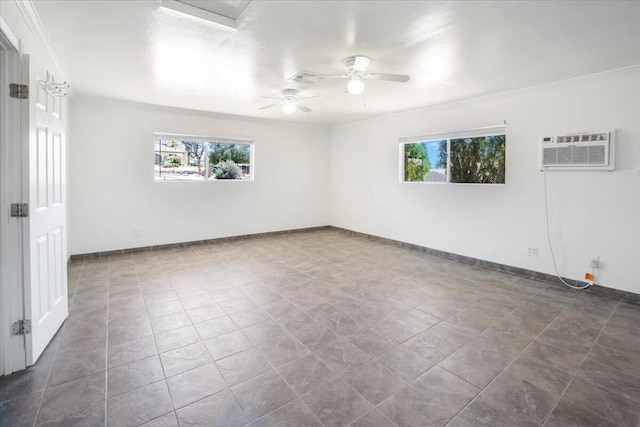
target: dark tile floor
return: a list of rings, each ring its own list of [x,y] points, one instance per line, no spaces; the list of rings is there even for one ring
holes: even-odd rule
[[[74,263],[69,267],[70,316],[37,364],[28,370],[0,379],[0,426],[136,426],[464,426],[638,426],[640,422],[640,307],[493,271],[488,271],[327,230],[223,244],[139,253]]]

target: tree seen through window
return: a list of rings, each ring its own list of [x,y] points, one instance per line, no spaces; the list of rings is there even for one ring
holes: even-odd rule
[[[439,182],[485,184],[505,184],[506,138],[504,134],[445,139],[403,144],[404,162],[404,182]]]

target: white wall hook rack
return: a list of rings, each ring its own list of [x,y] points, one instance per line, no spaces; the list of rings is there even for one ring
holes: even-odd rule
[[[48,93],[56,97],[62,97],[66,96],[66,90],[70,88],[70,86],[67,82],[57,83],[52,75],[48,71],[46,80],[39,80],[39,82],[44,88]]]

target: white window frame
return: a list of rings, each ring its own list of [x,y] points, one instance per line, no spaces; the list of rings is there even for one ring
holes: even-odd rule
[[[453,185],[486,185],[493,186],[506,184],[506,161],[505,164],[505,183],[484,184],[480,183],[456,183],[450,181],[451,177],[450,169],[451,167],[451,139],[459,139],[490,136],[506,135],[506,125],[498,125],[455,131],[451,131],[405,137],[399,138],[399,182],[403,184]],[[447,140],[446,182],[408,181],[404,180],[405,174],[405,145],[435,141]],[[505,145],[505,156],[506,154],[506,143]]]
[[[218,180],[212,179],[208,176],[201,180],[161,180],[156,178],[154,169],[153,177],[153,181],[157,183],[170,183],[185,182],[189,183],[208,182],[253,182],[255,179],[255,145],[253,137],[241,136],[221,136],[217,137],[183,134],[159,132],[155,132],[153,142],[155,147],[156,139],[195,140],[210,143],[235,144],[250,145],[250,160],[249,179],[236,179]],[[209,165],[209,154],[207,149],[207,153],[205,156],[205,167],[208,172]],[[154,166],[155,164],[155,149],[154,151]]]

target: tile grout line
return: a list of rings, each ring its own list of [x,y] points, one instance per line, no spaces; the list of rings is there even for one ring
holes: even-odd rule
[[[139,282],[138,283],[139,285]],[[236,286],[236,288],[237,288],[237,287]],[[174,287],[174,289],[175,289],[175,288]],[[255,346],[254,345],[254,347],[255,347]]]
[[[375,356],[370,356],[368,353],[364,352],[363,353],[370,357],[366,360],[366,361],[358,365],[343,372],[344,373],[348,372],[372,360],[377,362],[376,357],[380,356],[380,354],[385,353],[383,352],[389,351],[401,345],[405,342],[418,335],[427,331],[433,327],[441,323],[447,319],[441,319],[428,313],[425,313],[439,320],[438,321],[438,322],[422,330],[416,334],[412,335],[411,337],[406,340],[399,342],[394,346]],[[390,395],[382,401],[376,405],[372,404],[373,408],[372,410],[377,410],[382,413],[385,418],[388,419],[388,418],[379,408],[380,405],[401,391],[410,386],[415,389],[416,388],[412,386],[412,383],[417,379],[415,379],[411,381],[405,381],[405,385],[401,388]],[[345,340],[353,345],[347,338],[335,331],[329,326],[320,320],[319,320],[312,315],[309,316],[318,322],[324,327],[337,335],[341,338]],[[348,383],[344,381],[340,381],[346,384],[347,386],[353,390],[366,401],[366,402],[371,404],[371,402],[363,396]],[[510,311],[501,318],[492,324],[492,326],[496,324],[517,309],[517,307],[516,307]],[[423,304],[419,304],[418,306],[414,307],[410,305],[407,305],[408,307],[412,307],[407,310],[404,310],[401,312],[406,313],[414,309],[421,311],[423,311],[416,308]],[[326,304],[330,305],[350,317],[351,317],[347,311],[346,313],[342,310],[341,310],[333,305],[329,302],[325,301]],[[331,285],[330,284],[330,283],[323,279],[316,279],[312,276],[309,275],[312,278],[312,279],[321,281],[323,283]],[[456,311],[456,313],[465,309],[471,307],[475,305],[475,303],[471,303],[463,309],[459,310]],[[530,297],[527,301],[534,298],[538,293],[542,292],[542,288],[539,292],[537,292]],[[294,303],[290,301],[287,299],[290,303],[299,308],[308,315],[307,311],[303,310]],[[438,363],[433,364],[427,371],[436,366],[439,366]],[[371,411],[366,411],[368,412],[364,414],[360,417],[358,419],[363,417]],[[366,324],[368,325],[364,325],[368,328],[371,328],[371,325]],[[455,418],[458,414],[456,413],[451,419]],[[308,392],[306,395],[318,389],[313,389],[315,390]],[[455,313],[448,317],[447,318],[451,317],[456,314]],[[459,348],[456,352],[461,349],[464,345]],[[381,334],[389,338],[386,334]],[[473,338],[473,339],[477,338],[480,334]],[[308,274],[304,272],[301,273],[303,273],[307,275],[308,275]],[[376,332],[380,333],[375,328]],[[411,349],[408,350],[414,353]],[[452,373],[454,375],[459,378],[457,375]],[[357,419],[352,421],[353,422],[357,421]],[[382,366],[386,369],[387,369],[384,365]],[[392,374],[397,376],[394,372]],[[421,394],[422,394],[419,390],[417,391]],[[391,423],[395,425],[394,421]],[[418,354],[418,356],[422,357],[422,356]],[[487,328],[488,330],[491,326]],[[362,350],[358,348],[361,352]],[[314,354],[315,355],[316,354],[312,352],[312,354]],[[467,381],[463,379],[463,381],[465,381],[466,382]],[[324,299],[323,297],[320,298]],[[401,304],[405,305],[404,303]],[[483,330],[481,333],[484,332]],[[335,374],[338,375],[340,374]],[[340,377],[335,377],[338,378]],[[319,389],[320,387],[317,388]]]
[[[311,315],[305,310],[298,306],[293,302],[284,297],[282,297],[309,316],[324,327],[360,350],[363,354],[367,355],[368,359],[362,363],[355,366],[340,373],[336,373],[332,371],[335,376],[331,381],[338,379],[349,388],[355,392],[359,396],[372,406],[372,409],[366,412],[362,415],[349,423],[351,424],[375,410],[379,411],[388,420],[394,425],[397,424],[391,420],[377,407],[382,404],[382,403],[410,385],[410,383],[398,377],[405,382],[404,386],[390,395],[380,403],[376,405],[372,403],[350,384],[342,379],[340,376],[361,366],[369,361],[373,361],[379,363],[376,358],[385,352],[393,349],[401,345],[409,339],[402,342],[395,342],[397,344],[375,356],[372,356],[356,346],[352,342],[342,335],[337,332],[320,320]],[[326,383],[300,396],[301,400],[305,396],[309,395],[314,392],[325,386],[328,383]],[[312,279],[321,281],[322,283],[330,285],[330,283],[322,279],[317,279],[305,272],[298,270],[300,272],[308,276]],[[320,298],[324,299],[326,304],[330,305],[351,318],[349,312],[345,312],[336,307],[322,297]],[[442,320],[419,332],[411,337],[411,338],[429,329],[442,321]],[[311,349],[309,349],[314,356],[320,361],[324,363]],[[382,333],[374,329],[375,331],[388,338],[393,339]],[[402,312],[405,313],[413,309],[418,309],[414,307],[408,310]],[[366,327],[369,328],[372,326],[367,324]],[[389,369],[382,365],[384,369]],[[398,375],[392,372],[393,375],[397,376]],[[324,426],[323,422],[319,423]],[[315,416],[311,410],[310,412]]]
[[[106,307],[106,322],[105,355],[105,370],[104,379],[105,383],[104,392],[104,426],[108,427],[108,380],[109,376],[108,374],[109,336],[109,327],[110,315],[109,311],[110,301],[111,275],[111,262],[110,257],[107,261],[107,284]]]
[[[605,323],[594,340],[588,351],[585,354],[580,364],[556,401],[554,405],[540,425],[544,426],[547,423],[551,415],[556,408],[559,403],[569,387],[573,382],[575,378],[588,356],[591,352],[593,348],[596,344],[599,338],[609,323],[614,314],[621,302],[619,299],[615,306],[611,311]]]
[[[417,391],[422,395],[423,393],[413,385],[417,379],[435,367],[438,367],[446,371],[452,375],[477,388],[479,387],[456,374],[439,365],[442,361],[458,352],[469,343],[475,339],[481,336],[482,333],[494,326],[515,311],[521,305],[525,302],[515,307],[501,318],[475,336],[464,344],[457,348],[454,352],[432,365],[424,372],[417,377],[407,383],[405,387],[411,387]],[[438,400],[434,398],[437,403],[454,413],[454,415],[447,423],[451,422],[462,410],[477,398],[484,389],[483,387],[474,398],[470,402],[457,412],[450,409]],[[476,305],[476,303],[472,303],[464,308],[457,311],[446,318],[424,330],[413,336],[419,335],[421,333],[428,333],[429,329],[443,322],[449,318],[454,316],[459,312]],[[376,408],[404,389],[404,388],[393,393],[377,405]],[[539,293],[536,293],[526,300],[527,301],[534,298]],[[419,353],[415,352],[412,349],[406,348],[410,351],[422,357]],[[414,337],[411,337],[398,345],[401,345]],[[453,345],[457,345],[443,339],[441,340]],[[505,371],[508,366],[501,370],[501,372]]]
[[[271,366],[273,371],[275,371],[278,375],[285,383],[298,397],[298,398],[285,404],[278,407],[266,414],[256,419],[260,419],[274,412],[292,402],[296,400],[300,399],[307,409],[309,409],[303,399],[305,395],[306,396],[316,391],[326,385],[326,383],[303,394],[302,395],[297,393],[282,376],[276,367],[268,360],[267,361]],[[309,315],[303,308],[298,306],[294,302],[289,300],[287,297],[280,295],[280,293],[275,290],[268,285],[264,285],[273,291],[278,293],[282,299],[286,300],[290,304],[296,307],[326,328],[337,335],[341,338],[346,340],[353,345],[350,341],[341,335],[319,320],[313,317],[313,315]],[[264,312],[288,334],[292,336],[292,338],[304,346],[308,350],[310,355],[314,355],[317,359],[323,363],[321,359],[306,345],[298,340],[290,331],[286,329],[281,326],[279,321],[267,312]],[[376,405],[371,404],[371,402],[363,396],[349,384],[346,382],[341,380],[342,383],[346,384],[347,387],[351,389],[366,402],[372,405],[373,409],[377,409]],[[303,274],[313,280],[318,280],[326,284],[328,284],[327,282],[321,279],[316,279],[309,274],[294,267],[289,267],[296,271]],[[358,348],[361,351],[369,357],[366,361],[350,369],[345,370],[343,373],[345,373],[356,368],[361,365],[375,359],[375,357],[372,357],[367,353]],[[328,304],[347,315],[350,315],[344,312],[331,304],[322,297],[319,297],[326,301],[324,303]],[[319,420],[313,412],[309,410],[309,411],[315,419],[319,421],[320,425],[324,426],[324,424]],[[258,375],[246,380],[239,384],[245,383],[265,373]],[[331,381],[336,379],[340,379],[338,375],[341,375],[332,371],[332,373],[337,376]],[[297,359],[288,363],[281,366],[281,367],[286,365],[290,363],[293,363],[301,359]],[[260,310],[261,309],[263,312],[262,306],[256,304]],[[255,345],[251,348],[257,349],[259,345]],[[358,419],[370,412],[372,411],[368,411],[360,417]],[[357,419],[351,421],[351,423],[356,421]],[[244,334],[241,327],[240,331]],[[277,300],[272,303],[278,302]],[[399,343],[395,346],[400,345]],[[254,420],[249,423],[256,421]],[[263,305],[268,305],[267,303]]]
[[[279,366],[281,367],[275,367],[271,361],[267,360],[267,363],[271,365],[272,369],[278,376],[297,397],[294,399],[282,405],[263,415],[255,420],[249,422],[247,425],[252,423],[269,415],[275,412],[285,406],[297,400],[300,400],[304,406],[308,410],[312,417],[318,421],[321,426],[325,426],[308,407],[304,401],[302,397],[309,393],[299,394],[286,380],[279,371],[279,368],[287,365],[288,363]],[[306,349],[310,351],[310,354],[313,354],[310,349],[306,348],[308,347],[302,343]],[[289,363],[293,363],[301,359],[295,359]]]
[[[333,330],[332,329],[328,327],[329,330]],[[337,334],[340,336],[341,336],[343,335]],[[322,325],[325,326],[326,328],[326,325]],[[530,297],[533,298],[533,296]],[[296,304],[292,303],[293,304],[295,305]],[[321,321],[320,323],[322,323]],[[333,332],[335,332],[334,330]],[[541,290],[542,292],[542,289]],[[291,302],[291,301],[290,300],[290,302]],[[348,314],[348,313],[347,312],[347,314]],[[507,313],[507,315],[508,315],[508,314]],[[505,316],[506,316],[506,315],[505,314]],[[496,321],[496,323],[497,323],[497,322]]]
[[[37,408],[36,413],[33,424],[34,427],[36,426],[41,409],[47,390],[49,386],[49,382],[57,356],[60,344],[60,339],[56,344],[52,362],[49,370],[41,398]],[[73,292],[73,297],[72,297],[70,306],[73,306],[74,299],[77,291],[78,284],[77,282]],[[66,328],[66,324],[65,322],[57,333],[63,334]],[[81,272],[78,281],[78,283],[84,271],[84,260],[83,262]],[[62,338],[62,335],[59,337]],[[68,283],[67,288],[68,290]]]
[[[177,415],[174,403],[168,386],[168,382],[164,370],[164,366],[162,363],[156,340],[151,325],[151,323],[144,297],[141,284],[140,277],[136,268],[137,263],[135,261],[135,257],[132,256],[133,265],[136,276],[137,287],[141,297],[151,332],[151,336],[154,342],[154,346],[156,350],[156,355],[158,358],[163,375],[163,379],[158,380],[153,382],[117,395],[113,396],[114,398],[133,391],[138,390],[144,387],[164,381],[165,383],[172,407],[172,411],[160,415],[145,421],[141,425],[158,419],[172,413],[176,421],[176,425],[178,425]],[[125,366],[128,364],[124,364],[120,366]],[[155,357],[153,356],[149,356],[148,358]],[[144,360],[144,358],[139,360]]]
[[[251,420],[245,425],[248,425],[262,418],[267,416],[281,408],[296,400],[300,399],[305,407],[309,409],[306,404],[302,399],[304,395],[301,395],[295,391],[281,374],[276,366],[275,367],[271,361],[265,358],[265,359],[272,369],[271,370],[275,372],[283,381],[297,396],[297,398],[280,406],[269,412],[263,415],[255,420]],[[295,340],[304,346],[310,353],[308,354],[314,354],[305,344],[301,342],[289,331],[283,328],[280,324],[277,319],[276,319],[262,308],[265,305],[269,305],[270,303],[261,306],[257,304],[256,305],[261,311],[265,312],[266,315],[288,334]],[[262,353],[258,348],[259,346],[268,342],[274,341],[276,340],[271,340],[264,343],[257,345],[253,345],[250,349],[256,349],[262,358]],[[255,378],[266,373],[262,373],[235,385],[234,386],[245,383]],[[245,328],[241,328],[237,329],[253,344],[253,341],[247,337],[243,330],[241,330]],[[323,425],[321,421],[317,418],[313,412],[309,410],[313,417],[322,425]],[[289,301],[286,297],[282,296],[278,293],[281,298],[287,301],[297,307],[293,302]],[[231,393],[237,401],[235,394],[231,391],[231,387],[228,387]],[[274,289],[267,285],[266,286],[272,291],[276,292]],[[288,363],[292,363],[301,359],[296,359]],[[222,308],[225,313],[230,317],[228,312]],[[259,322],[254,325],[256,325],[264,322]],[[245,417],[249,420],[249,419],[245,413]],[[279,367],[287,365],[287,363]],[[242,411],[242,407],[238,404]],[[236,290],[239,287],[235,286]],[[278,302],[277,300],[272,303]],[[254,326],[250,325],[246,327]],[[233,354],[239,354],[239,352]],[[235,324],[233,320],[231,321]],[[246,297],[250,299],[252,298]],[[243,412],[244,414],[244,409]]]
[[[478,398],[488,387],[494,383],[500,374],[504,372],[521,356],[526,352],[533,343],[537,341],[540,337],[566,309],[574,303],[576,297],[574,297],[572,301],[563,308],[548,324],[539,334],[535,336],[527,346],[515,356],[513,360],[507,365],[486,385],[480,389],[476,396],[455,414],[449,422],[452,421]],[[517,412],[526,416],[541,425],[543,424],[535,418],[523,412],[516,408]],[[459,376],[443,367],[442,368],[454,375]],[[533,296],[526,301],[532,300],[535,296]],[[477,387],[474,383],[473,385]],[[514,406],[508,402],[507,403]]]
[[[278,258],[268,259],[266,261],[262,261],[262,258],[257,262],[266,266],[276,261],[278,262],[278,268],[282,268],[285,270],[278,270],[278,276],[283,277],[283,278],[287,275],[291,273],[297,272],[313,280],[316,280],[325,284],[330,285],[334,284],[331,281],[327,282],[327,276],[323,279],[319,279],[312,275],[315,272],[307,273],[294,266],[299,264],[293,263],[292,265],[280,260],[286,260],[288,255],[284,254]],[[570,304],[564,307],[560,313],[556,317],[552,319],[542,332],[518,354],[511,363],[501,370],[496,377],[506,370],[520,355],[526,351],[529,347],[551,324],[556,319],[569,307],[575,302],[575,296]],[[447,319],[439,319],[439,322],[432,325],[425,329],[421,330],[416,334],[409,338],[401,342],[396,342],[396,344],[390,348],[384,351],[388,351],[401,345],[410,339],[417,335],[421,333],[428,332],[428,330]],[[283,301],[286,301],[294,306],[298,308],[304,313],[308,315],[306,310],[305,310],[286,297],[281,294],[281,291],[278,291],[277,288],[271,288],[271,286],[265,284],[263,285],[270,289],[283,298]],[[309,316],[316,322],[337,335],[341,339],[345,340],[351,344],[354,344],[345,336],[339,334],[332,329],[332,327],[328,326],[324,323],[318,320],[312,316]],[[344,311],[338,308],[329,300],[325,300],[324,297],[314,293],[314,294],[323,299],[323,302],[328,304],[335,308],[347,316],[351,317],[351,312],[354,310],[348,311]],[[267,313],[267,316],[275,322],[278,326],[284,330],[286,334],[291,335],[293,334],[289,330],[284,328],[282,323]],[[268,359],[267,361],[271,367],[271,370],[275,370],[279,375],[280,378],[290,387],[288,383],[280,373],[277,367],[276,369],[272,363]],[[502,318],[494,323],[490,327],[485,329],[479,334],[475,335],[473,339],[479,337],[485,330],[490,328],[506,317],[518,308],[512,310],[512,311],[508,313]],[[371,328],[379,333],[381,333],[370,324],[368,323],[364,325],[361,324],[359,327],[363,329]],[[197,262],[198,263],[189,264],[188,267],[198,269],[203,267],[201,263]],[[374,356],[370,356],[367,352],[363,352],[367,355],[367,361],[362,363],[367,363],[372,360],[374,360],[380,355]],[[233,288],[236,289],[242,288],[244,286],[253,283],[253,282],[245,284],[239,284],[233,283]],[[536,293],[532,295],[527,295],[527,301],[533,298],[537,295],[544,291],[545,287]],[[287,403],[262,416],[261,418],[268,415],[277,410],[296,400],[295,398],[294,400]],[[136,270],[138,288],[141,292],[142,288],[141,285],[140,276]],[[159,357],[160,353],[158,351],[157,343],[155,339],[155,334],[152,330],[151,334],[154,340],[154,343],[156,347],[156,352]],[[176,298],[182,306],[183,310],[189,315],[186,309],[184,309],[184,305],[181,298],[176,295]],[[204,341],[200,333],[196,331],[197,332],[198,342],[204,345]],[[236,326],[238,331],[240,331],[243,336],[247,337],[244,331],[237,325],[234,320],[235,327]],[[413,309],[418,309],[418,306],[414,307],[410,305],[406,306],[411,308],[407,310],[403,310],[404,313]],[[350,276],[346,277],[340,276],[343,278],[339,280],[351,281]],[[214,364],[218,369],[219,374],[221,372],[217,366],[216,360],[211,357]],[[176,410],[172,399],[173,412],[175,417]],[[361,366],[361,363],[353,368],[346,370],[345,373],[352,369],[356,369],[359,366]],[[490,295],[498,294],[498,290],[493,290]],[[254,345],[251,342],[252,346],[250,349],[257,349],[258,345]],[[309,288],[300,287],[301,290],[308,292]],[[302,399],[302,397],[308,394],[300,395],[298,393],[298,399]],[[268,304],[257,305],[261,311],[263,306]],[[346,295],[353,297],[351,293],[344,291]],[[310,351],[310,354],[317,358],[317,357],[313,351]],[[591,348],[583,360],[584,361],[593,347],[593,344]],[[410,386],[414,381],[406,383],[406,386]],[[78,288],[77,285],[74,291],[74,298]],[[485,388],[489,386],[496,379],[494,378]],[[223,310],[226,316],[230,317],[226,310]],[[394,338],[388,336],[388,335],[383,333],[382,335],[392,339]],[[346,383],[349,388],[352,388],[352,386],[344,381],[341,382]],[[174,288],[172,284],[171,287],[172,291],[175,292],[176,288]],[[437,362],[431,367],[437,366],[441,361]],[[255,376],[245,381],[250,381],[258,376]],[[205,347],[210,356],[211,356],[208,348],[205,344]],[[235,354],[237,354],[240,352],[237,352],[225,357],[229,357]],[[570,383],[576,375],[577,371],[573,375]],[[153,419],[159,418],[168,414],[167,413]],[[296,336],[292,337],[298,342],[299,341]],[[248,260],[252,257],[246,258],[246,257],[241,260]],[[456,289],[453,287],[447,287],[447,289]],[[230,390],[231,386],[230,388],[227,383],[227,390]],[[189,325],[194,326],[192,320]],[[214,299],[215,303],[218,305],[220,304]],[[362,397],[359,393],[355,389],[355,392]],[[205,293],[210,294],[209,289]],[[149,315],[147,311],[147,319],[149,319]],[[288,363],[294,363],[297,359]],[[164,366],[161,364],[163,371],[164,373]],[[208,395],[203,398],[204,399],[212,395]],[[145,303],[145,312],[147,308],[147,306]],[[164,380],[167,382],[167,378],[165,376]],[[229,257],[224,257],[225,261]],[[367,402],[370,402],[365,398],[364,400]],[[458,415],[456,413],[452,419]],[[619,300],[616,307],[620,304]],[[362,415],[365,416],[369,411]],[[217,256],[217,254],[212,254],[213,256]],[[457,377],[459,377],[455,374],[451,374]],[[245,297],[251,298],[244,294]],[[484,390],[483,388],[478,395]],[[83,261],[83,269],[84,267],[84,259]],[[377,405],[373,405],[373,406],[377,408]],[[450,263],[455,265],[455,262]],[[110,286],[110,281],[107,285]],[[226,384],[226,380],[222,377],[225,382]],[[295,285],[293,281],[290,282]],[[105,421],[106,419],[106,412],[105,414]],[[72,298],[72,304],[74,299]],[[368,303],[366,299],[364,301]],[[109,320],[107,316],[107,322]],[[175,328],[171,330],[179,329]],[[305,344],[305,348],[309,348],[306,346]],[[105,391],[106,389],[106,383],[105,385]],[[188,405],[190,405],[195,402],[193,402]],[[190,321],[192,319],[189,317]],[[186,346],[181,346],[181,348]],[[359,347],[358,349],[362,351]],[[457,352],[459,350],[459,349],[455,351]],[[190,370],[184,372],[192,371]],[[599,332],[602,333],[602,330]],[[314,391],[308,392],[310,393]],[[472,401],[476,399],[474,398]],[[237,401],[236,399],[236,403],[238,403]],[[135,260],[134,263],[135,266]],[[144,295],[143,298],[144,301]],[[108,347],[108,341],[107,344]],[[57,348],[56,351],[57,354]],[[198,369],[197,368],[192,369]],[[105,393],[106,396],[106,390]],[[43,394],[44,397],[44,391]],[[615,312],[615,307],[614,310]],[[611,318],[611,313],[610,316]],[[253,325],[248,325],[251,326]],[[224,335],[226,334],[221,334]],[[462,347],[465,345],[461,346]],[[245,351],[247,350],[242,350]],[[241,384],[243,383],[238,383]]]
[[[286,297],[282,296],[281,300],[282,299],[286,300],[286,301],[299,309],[304,313],[308,315],[315,321],[320,322],[318,323],[335,334],[339,337],[345,340],[351,344],[353,345],[353,343],[340,334],[335,331],[329,326],[324,323],[311,315],[310,315],[301,307],[300,307]],[[322,282],[322,283],[329,284],[329,283],[322,279],[317,279],[307,273],[289,265],[288,267],[308,277],[312,280],[318,280]],[[363,396],[349,384],[342,381],[342,383],[346,384],[347,387],[351,389],[361,397],[366,402],[372,405],[373,411],[373,409],[377,409],[377,406],[372,404]],[[313,389],[306,393],[301,395],[297,393],[299,399],[303,399],[304,396],[308,395],[324,386],[326,384],[323,384],[323,385]],[[285,383],[286,384],[291,388],[290,386],[282,376],[278,370],[278,368],[275,368],[271,362],[267,360],[267,361],[271,366],[273,371],[274,371],[282,378]],[[259,419],[268,415],[274,412],[292,402],[293,401],[290,401],[285,404],[278,407],[266,414],[265,414],[257,419]],[[278,324],[281,328],[282,328],[279,321],[267,312],[266,311],[267,316],[269,316],[271,320]],[[242,382],[235,385],[234,386],[244,383],[256,378],[261,375],[266,374],[264,373],[257,375],[250,378]],[[365,354],[369,357],[363,364],[375,359],[376,356],[371,356],[367,353],[363,352],[363,354]],[[323,297],[318,296],[324,301],[322,302],[330,305],[340,311],[344,313],[344,312],[331,304]],[[310,352],[309,354],[313,355],[321,361],[315,354],[312,350],[302,343],[300,343],[306,347]],[[344,372],[347,372],[358,367],[362,365],[362,364],[360,364],[350,369],[348,369]],[[261,344],[259,345],[253,345],[250,349],[257,349]],[[276,290],[272,288],[268,285],[264,285],[266,286],[273,291],[279,294]],[[292,333],[286,329],[283,328],[283,329],[287,334],[292,335]],[[264,304],[263,306],[257,305],[260,310],[264,310],[262,308],[264,305],[268,305],[269,304]],[[246,336],[242,330],[243,328],[238,328],[238,330]],[[332,373],[337,376],[333,379],[339,379],[338,374]],[[223,310],[228,317],[229,315],[223,307]],[[396,345],[391,348],[394,348],[402,343],[397,343]],[[312,411],[309,412],[317,419],[315,415]],[[292,336],[295,340],[299,342],[299,340],[294,336]],[[288,363],[292,363],[300,359],[296,359]],[[235,285],[234,284],[234,288],[236,289],[239,287]],[[306,402],[305,404],[303,400],[302,401],[306,408]],[[199,332],[198,334],[199,338],[201,339]],[[230,391],[231,391],[231,387],[228,387]],[[235,396],[232,392],[232,394],[235,399]],[[363,351],[362,350],[358,348],[359,351]],[[367,411],[367,413],[371,412],[372,411]],[[350,314],[346,313],[344,314],[348,315]],[[250,325],[246,327],[249,327],[253,325]],[[362,415],[362,416],[366,415],[366,413]],[[262,322],[258,322],[257,324],[261,323]],[[237,352],[236,354],[240,353],[241,352]],[[229,355],[228,357],[232,356],[233,355]],[[352,422],[356,421],[357,420],[353,420]],[[238,407],[239,405],[242,410],[242,408],[239,404]],[[319,424],[323,425],[321,422]],[[297,400],[297,399],[294,399],[294,401]],[[276,302],[278,301],[274,301],[274,303]],[[252,422],[254,421],[250,421],[250,423]],[[293,281],[292,284],[294,284]],[[248,416],[247,419],[249,419]],[[245,351],[247,350],[242,350]],[[215,359],[214,362],[215,364]],[[386,419],[386,414],[385,417]]]
[[[140,277],[137,270],[135,270],[137,279],[138,287],[140,294],[142,298],[144,309],[147,316],[147,320],[149,321],[149,326],[151,330],[151,337],[153,341],[156,352],[156,355],[160,364],[161,370],[162,368],[163,379],[150,384],[154,384],[163,381],[164,381],[169,398],[172,408],[172,413],[173,413],[177,423],[178,423],[177,410],[175,406],[174,399],[171,393],[169,386],[168,378],[165,370],[164,363],[162,363],[162,357],[157,345],[156,335],[153,330],[151,323],[151,318],[149,314],[148,307],[146,303],[141,284]],[[150,420],[145,421],[145,423],[161,417],[167,415],[166,413]],[[182,303],[178,297],[175,301],[178,301],[184,311],[186,312]],[[175,292],[175,289],[169,280],[172,291]],[[134,270],[136,265],[134,256],[133,258],[134,264]],[[137,390],[148,385],[146,385],[135,389]],[[157,262],[157,259],[154,254],[154,258]],[[158,263],[162,269],[162,264]],[[162,304],[161,302],[157,304]],[[191,371],[189,370],[184,372]],[[193,325],[193,323],[190,324]],[[175,374],[180,375],[181,374]]]
[[[198,343],[202,344],[210,357],[212,361],[211,363],[215,366],[218,372],[225,384],[226,388],[217,392],[203,397],[182,407],[178,408],[179,409],[186,407],[203,400],[214,395],[224,391],[229,391],[234,399],[234,400],[247,420],[248,418],[244,412],[244,411],[235,397],[235,396],[231,391],[231,387],[228,383],[225,377],[222,375],[214,357],[211,354],[200,334],[196,327],[197,342]],[[176,300],[166,301],[169,302],[178,301],[182,306],[184,311],[189,318],[190,324],[183,327],[187,327],[190,326],[195,327],[195,325],[192,320],[184,306],[179,296],[176,294]],[[171,378],[184,373],[192,371],[202,366],[207,365],[205,364],[187,370],[174,375],[168,378]],[[165,351],[167,352],[172,351],[189,346],[195,344],[193,343],[189,344]],[[172,401],[173,408],[174,406],[173,412],[177,419],[177,411],[173,403],[173,399],[169,389],[169,393]],[[176,292],[176,289],[169,279],[168,282],[172,289],[172,292]],[[163,333],[168,332],[176,330],[181,328],[175,328],[161,332]],[[214,320],[218,318],[222,318],[223,316],[203,321],[197,323],[202,323],[206,322],[210,320]],[[229,316],[227,312],[221,307],[220,307],[226,315],[224,316]],[[237,352],[225,357],[230,357],[241,352]],[[233,286],[226,289],[236,288],[238,287],[232,284]],[[155,343],[155,334],[152,330],[152,334]],[[244,351],[255,348],[257,346],[253,346],[248,349],[244,350]],[[209,291],[204,290],[206,291],[202,294],[210,294]],[[214,299],[214,303],[219,306],[218,302]],[[165,373],[164,381],[168,380]],[[148,306],[145,301],[145,311]],[[238,331],[244,334],[238,326]],[[163,369],[164,374],[164,366],[161,361],[161,365]],[[158,356],[164,354],[157,352]],[[253,377],[247,380],[248,381],[256,377]],[[165,302],[160,302],[158,304],[162,304]],[[156,342],[156,349],[158,352],[157,346]],[[198,281],[199,285],[200,283],[199,279]],[[163,317],[162,315],[157,317]],[[210,338],[216,338],[217,336]],[[149,305],[154,305],[153,303]],[[197,306],[193,308],[198,308]],[[165,414],[160,416],[167,415]],[[168,316],[172,314],[168,314]],[[144,295],[143,298],[144,301]]]
[[[176,412],[172,397],[168,387],[167,379],[164,372],[164,367],[162,363],[153,331],[152,332],[149,336],[153,339],[156,350],[156,354],[151,356],[146,357],[138,360],[150,358],[157,356],[163,373],[163,378],[119,394],[112,396],[114,398],[121,396],[127,393],[142,389],[144,387],[164,381],[167,386],[167,391],[169,395],[173,410],[143,422],[142,424],[144,424],[165,416],[170,413],[173,413],[177,420]],[[142,299],[147,320],[150,320],[147,310],[147,305],[144,300],[144,296],[142,292],[142,288],[140,283],[140,279],[136,266],[135,258],[132,257],[134,271],[136,275],[136,281],[138,290]],[[123,367],[136,362],[136,361],[116,366],[111,368]],[[145,338],[146,336],[139,338]]]
[[[224,382],[226,386],[226,390],[220,390],[217,392],[206,396],[194,402],[188,404],[180,408],[181,409],[188,406],[212,396],[221,392],[226,391],[231,395],[234,401],[246,419],[249,420],[245,412],[235,395],[232,391],[230,386],[227,380],[222,373],[215,359],[204,342],[200,333],[196,327],[195,329],[195,325],[184,306],[177,293],[176,292],[177,299],[180,303],[183,309],[189,318],[191,326],[196,330],[196,334],[198,338],[198,343],[202,345],[211,359],[213,366],[215,366],[218,373]],[[225,310],[216,302],[214,297],[215,304],[220,307],[220,309],[224,312],[226,316],[229,316]],[[171,281],[169,281],[171,287],[174,293],[176,289]],[[177,411],[174,404],[174,413],[177,420]],[[190,371],[204,365],[199,366],[184,372],[186,372]],[[209,321],[207,320],[199,323],[203,323]],[[197,284],[201,284],[199,279]],[[232,288],[237,288],[234,284]],[[171,395],[170,388],[168,393]],[[185,373],[183,372],[175,375],[181,375],[179,374]],[[173,399],[171,396],[172,404],[173,404]],[[155,343],[155,334],[153,334],[154,338]],[[241,333],[243,332],[239,329],[238,329]],[[164,365],[162,365],[162,366],[164,371]],[[233,354],[237,354],[240,352],[238,352]],[[206,293],[209,294],[208,290]],[[188,346],[193,344],[188,344]],[[182,346],[182,348],[187,346]],[[245,425],[250,424],[246,423]],[[165,379],[166,381],[166,374]],[[212,320],[214,319],[209,319]],[[255,347],[250,347],[253,348]],[[172,351],[174,350],[169,350]],[[254,378],[256,377],[251,377]],[[168,386],[168,381],[167,384]]]
[[[134,270],[136,277],[137,288],[143,303],[144,309],[151,333],[151,337],[153,341],[158,361],[162,370],[163,379],[145,385],[121,394],[119,396],[132,391],[138,390],[149,385],[158,383],[163,380],[171,403],[173,413],[177,420],[176,410],[172,395],[171,395],[163,363],[158,349],[155,335],[152,328],[150,318],[144,298],[141,285],[140,278],[134,257],[130,254],[132,261]],[[149,420],[144,421],[142,424],[146,423],[158,418],[165,416],[167,412]]]
[[[108,364],[109,346],[109,325],[110,319],[109,315],[110,313],[109,306],[110,308],[111,282],[112,271],[111,264],[111,256],[107,260],[107,268],[108,276],[106,305],[107,303],[107,316],[106,339],[106,346],[105,353],[106,351],[105,364],[105,417],[104,421],[105,423],[105,427],[108,427],[108,401],[109,403],[108,390],[109,368]],[[136,276],[137,279],[137,273]]]

